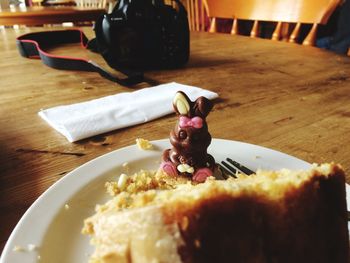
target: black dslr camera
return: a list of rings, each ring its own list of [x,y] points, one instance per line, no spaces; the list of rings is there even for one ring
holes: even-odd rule
[[[98,51],[112,68],[136,68],[140,69],[161,68],[172,68],[180,66],[186,63],[189,58],[189,30],[186,10],[179,0],[173,0],[174,6],[165,4],[163,0],[119,0],[113,10],[110,14],[106,14],[99,18],[95,25],[96,40]]]
[[[163,0],[119,0],[111,13],[102,15],[97,21],[94,28],[96,37],[89,41],[82,31],[78,29],[36,32],[23,35],[17,38],[16,42],[21,55],[29,58],[40,57],[44,64],[57,69],[97,72],[103,77],[126,86],[132,86],[144,80],[142,71],[148,69],[158,69],[179,67],[187,62],[189,58],[189,30],[186,10],[179,0],[171,0],[172,5],[166,5]],[[110,66],[126,75],[126,79],[115,76],[94,62],[80,58],[57,56],[43,51],[42,47],[79,42],[84,47],[99,52]]]

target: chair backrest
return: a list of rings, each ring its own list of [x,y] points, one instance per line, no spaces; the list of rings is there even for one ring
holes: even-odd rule
[[[107,4],[107,0],[75,0],[76,5],[79,7],[84,7],[101,8],[106,8]]]
[[[205,29],[206,20],[207,16],[205,8],[205,3],[201,0],[181,0],[187,11],[188,15],[189,29],[192,31],[204,31]]]
[[[343,1],[341,0],[203,0],[208,11],[208,15],[211,19],[210,32],[216,32],[216,18],[220,18],[233,19],[231,34],[239,34],[238,20],[253,20],[254,22],[250,35],[252,37],[259,37],[259,21],[263,21],[278,22],[272,36],[273,40],[287,39],[291,42],[296,42],[300,34],[301,24],[311,24],[312,27],[302,44],[306,45],[315,45],[317,26],[319,24],[325,24],[338,5]]]

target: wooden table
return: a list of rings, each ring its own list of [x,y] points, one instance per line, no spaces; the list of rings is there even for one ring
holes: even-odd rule
[[[24,9],[20,8],[0,10],[0,25],[10,26],[15,25],[26,25],[28,26],[48,24],[57,24],[65,22],[86,22],[95,21],[102,14],[106,12],[106,10],[102,8],[95,8],[68,6],[35,6],[31,7],[27,7]]]
[[[155,83],[165,83],[173,81],[205,88],[219,93],[221,99],[215,100],[215,107],[208,117],[210,131],[213,137],[243,141],[272,148],[311,162],[333,162],[341,163],[350,175],[350,58],[340,56],[315,48],[281,42],[220,34],[198,33],[191,34],[191,59],[186,67],[176,70],[150,71],[145,75]],[[66,104],[74,103],[132,90],[118,85],[102,78],[97,73],[60,71],[47,67],[38,60],[33,60],[20,57],[15,45],[15,37],[22,33],[41,29],[28,28],[20,31],[9,29],[0,31],[0,171],[0,240],[2,248],[11,231],[28,207],[50,186],[73,169],[94,158],[124,146],[134,144],[135,138],[140,137],[151,140],[167,138],[176,119],[174,114],[137,126],[111,132],[75,143],[70,143],[40,118],[37,114],[40,109]],[[51,52],[66,55],[85,56],[103,64],[101,57],[84,50],[76,45],[55,49]],[[83,29],[91,38],[93,34],[91,27]],[[144,83],[133,89],[149,86]]]

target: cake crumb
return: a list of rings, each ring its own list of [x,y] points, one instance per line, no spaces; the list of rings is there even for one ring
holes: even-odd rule
[[[130,167],[128,162],[124,162],[122,165],[123,171],[128,174],[130,171]]]
[[[122,190],[126,187],[127,179],[127,175],[123,173],[122,173],[119,178],[118,181],[117,185],[120,190]]]
[[[38,247],[36,245],[32,244],[29,244],[27,245],[28,251],[33,251],[37,249]]]
[[[67,210],[71,207],[67,204],[64,205],[65,210]]]
[[[144,150],[149,150],[153,149],[153,145],[147,140],[142,138],[137,138],[136,141],[136,145],[137,145],[139,149]]]
[[[166,247],[167,243],[163,240],[157,240],[156,244],[155,242],[155,247],[157,248]]]
[[[17,245],[15,247],[14,245],[13,251],[16,252],[25,252],[26,250],[24,247]]]

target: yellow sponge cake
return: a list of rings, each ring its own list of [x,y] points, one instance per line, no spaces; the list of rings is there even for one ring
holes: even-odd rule
[[[90,262],[250,262],[348,262],[348,238],[344,172],[338,164],[323,164],[306,171],[258,171],[255,175],[241,176],[237,179],[219,180],[208,178],[204,183],[196,184],[191,181],[175,181],[157,184],[140,191],[117,191],[112,199],[105,204],[97,207],[97,213],[86,220],[83,233],[91,235],[95,250]],[[153,174],[146,174],[156,181],[162,178]],[[109,191],[113,193],[113,184],[109,184]]]

